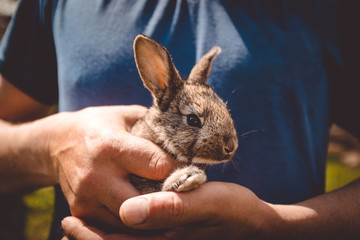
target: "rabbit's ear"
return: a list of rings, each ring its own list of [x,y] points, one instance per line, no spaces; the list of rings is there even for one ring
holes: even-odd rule
[[[210,74],[213,59],[219,54],[221,53],[221,48],[217,46],[215,46],[207,53],[206,53],[192,69],[188,79],[189,82],[196,83],[205,84]]]
[[[170,92],[177,88],[179,84],[181,84],[182,80],[177,70],[174,65],[170,55],[166,48],[161,45],[152,39],[147,37],[143,35],[138,35],[134,41],[134,52],[136,64],[140,75],[145,87],[149,89],[153,95],[157,100],[162,99],[164,94],[165,94],[166,90],[170,90]]]

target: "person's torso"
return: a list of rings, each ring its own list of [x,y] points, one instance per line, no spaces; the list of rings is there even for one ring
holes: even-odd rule
[[[195,62],[214,45],[222,47],[222,53],[214,61],[209,82],[222,99],[227,102],[235,122],[239,137],[239,148],[233,160],[229,163],[211,167],[208,172],[209,180],[216,180],[234,182],[248,187],[264,200],[279,203],[296,202],[324,192],[324,173],[327,144],[328,118],[328,96],[327,77],[322,58],[323,40],[323,24],[326,19],[313,1],[285,1],[280,4],[268,1],[169,1],[138,1],[54,0],[52,25],[57,57],[59,84],[59,107],[61,111],[71,111],[95,105],[134,104],[151,105],[151,95],[143,86],[136,68],[133,55],[132,42],[137,34],[144,34],[155,39],[168,48],[181,75],[187,76]]]

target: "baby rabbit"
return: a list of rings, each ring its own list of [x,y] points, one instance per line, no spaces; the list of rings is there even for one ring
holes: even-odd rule
[[[138,35],[134,41],[134,54],[137,67],[142,80],[146,88],[153,94],[153,104],[144,117],[138,120],[131,130],[132,134],[148,139],[160,146],[178,161],[184,163],[184,167],[176,169],[163,183],[138,177],[134,175],[130,175],[130,180],[140,192],[145,193],[160,191],[174,191],[179,192],[192,190],[206,181],[206,175],[204,169],[206,165],[215,164],[228,161],[232,158],[238,146],[238,139],[232,118],[226,105],[206,82],[210,73],[212,60],[222,51],[216,46],[203,56],[193,68],[187,80],[181,78],[166,48],[152,39],[143,35]]]

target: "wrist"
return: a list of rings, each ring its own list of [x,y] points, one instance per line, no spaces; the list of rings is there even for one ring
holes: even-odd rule
[[[265,235],[268,236],[268,239],[305,239],[308,237],[314,236],[313,233],[312,228],[314,228],[317,217],[317,212],[310,208],[304,206],[298,205],[291,205],[271,204],[267,203],[270,212],[269,217],[264,225]]]
[[[271,204],[264,201],[260,199],[257,199],[259,203],[257,209],[253,218],[254,235],[253,239],[281,239],[279,234],[283,232],[284,224],[286,220],[283,215],[278,212],[281,212],[278,205]]]
[[[16,157],[23,165],[24,175],[32,183],[34,188],[48,186],[58,183],[53,162],[49,151],[49,147],[53,130],[56,126],[52,116],[48,117],[31,122],[17,125],[13,125],[11,130],[13,137],[17,142],[14,153],[18,154]]]

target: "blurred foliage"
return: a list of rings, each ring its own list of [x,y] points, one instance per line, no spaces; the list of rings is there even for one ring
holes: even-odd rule
[[[346,166],[340,162],[340,158],[339,155],[333,154],[329,154],[328,156],[326,172],[326,190],[327,192],[338,188],[343,186],[359,177],[360,177],[360,168],[351,168]]]
[[[28,210],[26,217],[26,221],[25,228],[24,232],[27,240],[45,240],[48,238],[49,232],[52,220],[54,199],[54,189],[51,187],[48,188],[40,189],[24,197],[24,202]]]

